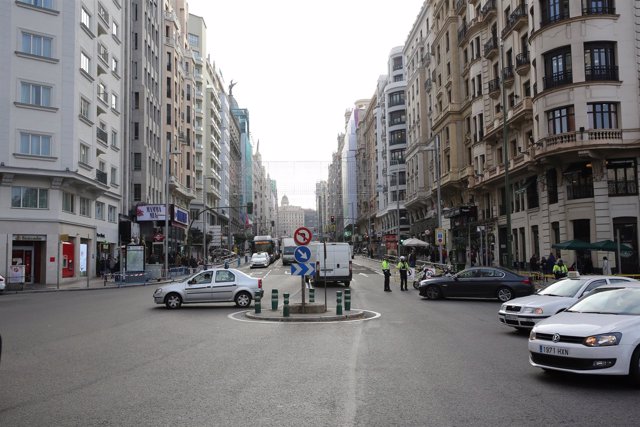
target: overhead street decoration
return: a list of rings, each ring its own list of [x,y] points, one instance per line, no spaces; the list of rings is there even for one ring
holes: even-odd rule
[[[304,227],[299,227],[299,228],[295,230],[293,237],[296,244],[298,245],[302,245],[303,246],[309,244],[312,238],[312,234],[310,230],[308,228]]]
[[[304,263],[309,261],[311,257],[311,253],[310,249],[306,246],[297,246],[294,252],[294,257],[297,263]]]
[[[314,263],[300,263],[296,264],[291,264],[291,275],[300,275],[298,276],[315,275],[316,270]]]

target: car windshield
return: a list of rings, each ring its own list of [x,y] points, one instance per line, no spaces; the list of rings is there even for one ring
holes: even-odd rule
[[[284,254],[289,255],[290,255],[294,254],[295,250],[295,248],[293,247],[285,247],[284,250]]]
[[[542,290],[537,294],[542,295],[555,296],[566,297],[575,297],[578,292],[582,287],[587,280],[575,279],[563,279],[549,286]]]
[[[602,292],[591,295],[579,301],[567,310],[569,312],[592,313],[609,314],[640,315],[640,289],[632,289],[626,288],[614,290],[607,292]]]

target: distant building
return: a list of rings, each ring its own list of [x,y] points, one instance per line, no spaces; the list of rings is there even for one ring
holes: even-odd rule
[[[281,237],[292,237],[295,230],[305,224],[305,212],[300,206],[291,206],[286,195],[283,195],[280,207],[278,211],[278,220],[279,218],[278,229]]]

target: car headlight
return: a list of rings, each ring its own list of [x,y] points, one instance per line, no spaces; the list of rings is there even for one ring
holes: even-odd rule
[[[506,311],[507,304],[502,304],[500,308],[500,311]]]
[[[529,314],[537,314],[539,315],[544,313],[544,312],[543,308],[539,307],[524,307],[522,311],[522,313]]]
[[[154,295],[154,296],[162,294],[163,290],[162,288],[159,288],[155,290]]]
[[[619,345],[622,335],[623,334],[615,332],[617,333],[612,333],[595,335],[586,337],[583,341],[583,345],[591,347],[610,346]]]
[[[532,329],[529,336],[529,340],[535,340],[536,338],[536,334],[535,330]]]

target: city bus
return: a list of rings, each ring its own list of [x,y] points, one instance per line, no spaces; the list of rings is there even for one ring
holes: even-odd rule
[[[263,236],[255,236],[252,245],[251,249],[252,253],[264,252],[268,253],[270,258],[270,262],[274,262],[279,256],[279,245],[277,239],[273,238],[269,235],[265,235]]]

